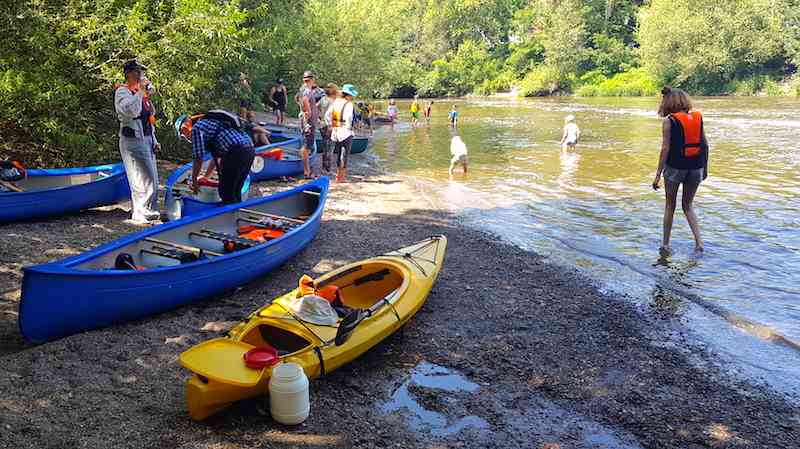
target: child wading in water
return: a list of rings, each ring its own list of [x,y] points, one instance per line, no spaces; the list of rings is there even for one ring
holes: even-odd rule
[[[562,151],[566,151],[568,149],[575,150],[580,137],[580,130],[575,122],[575,118],[573,115],[569,115],[564,118],[565,124],[561,141]]]
[[[450,121],[451,126],[455,128],[458,124],[458,118],[459,114],[456,105],[453,105],[451,110],[448,116]]]
[[[467,147],[459,135],[454,135],[451,140],[451,144],[450,149],[452,157],[449,169],[449,175],[452,176],[456,165],[462,165],[464,174],[466,175],[468,170],[468,156]]]
[[[665,181],[665,207],[663,221],[663,238],[659,253],[663,257],[670,255],[671,250],[669,246],[678,190],[682,183],[682,207],[694,237],[696,253],[703,252],[703,245],[698,220],[693,208],[693,201],[699,185],[708,176],[708,165],[709,149],[704,130],[702,115],[697,111],[693,111],[690,97],[683,90],[666,87],[662,91],[662,100],[657,114],[664,117],[662,123],[662,142],[657,171],[652,186],[654,190],[658,190],[662,173]]]

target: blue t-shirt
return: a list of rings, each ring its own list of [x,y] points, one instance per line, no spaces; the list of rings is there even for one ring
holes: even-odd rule
[[[451,111],[449,114],[449,118],[451,122],[454,122],[458,117],[458,111]]]

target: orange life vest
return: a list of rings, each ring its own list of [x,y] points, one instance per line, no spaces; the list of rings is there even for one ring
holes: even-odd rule
[[[317,288],[315,286],[314,280],[308,275],[304,274],[299,280],[298,291],[298,297],[309,295],[316,295],[325,299],[330,303],[334,303],[338,299],[341,303],[341,299],[339,289],[336,285],[327,285]]]
[[[684,138],[683,141],[682,155],[687,158],[692,158],[700,156],[702,150],[701,146],[702,136],[702,117],[700,112],[694,111],[689,113],[681,112],[670,114],[676,120],[672,123],[677,123],[680,127]]]
[[[256,155],[265,158],[275,159],[273,160],[279,161],[283,159],[283,148],[276,148],[270,150],[261,152]]]
[[[270,229],[251,225],[239,226],[238,232],[240,237],[260,241],[262,242],[280,237],[284,235],[285,231],[278,229]]]

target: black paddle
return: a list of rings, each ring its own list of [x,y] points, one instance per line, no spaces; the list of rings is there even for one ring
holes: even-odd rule
[[[366,318],[372,314],[367,310],[355,309],[342,319],[339,325],[335,339],[335,344],[339,346],[345,343],[349,338],[357,326]]]

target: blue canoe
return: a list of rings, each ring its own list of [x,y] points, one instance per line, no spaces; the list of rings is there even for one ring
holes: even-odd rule
[[[273,134],[286,135],[292,135],[299,136],[299,128],[292,126],[286,126],[270,124],[262,125],[262,126]],[[369,143],[369,138],[364,136],[354,136],[353,142],[351,148],[351,154],[356,154],[361,153],[367,150]],[[315,139],[318,152],[322,146],[322,141],[318,131]]]
[[[277,179],[281,177],[295,176],[303,174],[303,162],[300,155],[301,141],[299,137],[284,136],[285,138],[276,139],[276,143],[256,148],[256,157],[251,168],[250,178],[255,182]],[[280,161],[261,156],[260,153],[264,153],[276,148],[282,148],[284,151],[284,158]],[[311,154],[310,161],[313,166],[317,154]]]
[[[171,221],[220,207],[222,204],[216,187],[201,187],[197,195],[191,191],[190,184],[193,163],[187,163],[176,170],[170,175],[167,181],[164,202],[165,215]],[[245,181],[242,190],[242,199],[247,201],[249,194],[251,179],[249,176]],[[205,173],[206,166],[211,158],[207,155],[201,173]]]
[[[114,204],[130,198],[130,192],[123,164],[115,164],[78,168],[42,169],[29,169],[27,178],[16,183],[24,192],[0,192],[0,223],[35,218],[60,215],[95,207]]]
[[[22,335],[31,342],[42,342],[150,315],[226,292],[262,276],[281,265],[308,245],[318,232],[329,185],[327,178],[323,177],[310,183],[277,194],[211,210],[186,219],[161,225],[130,235],[75,256],[55,262],[24,268],[22,295],[19,310],[19,324]],[[264,227],[282,226],[286,234],[264,242],[236,237],[239,227],[245,225]],[[135,264],[136,269],[114,269],[116,260],[124,255]]]

